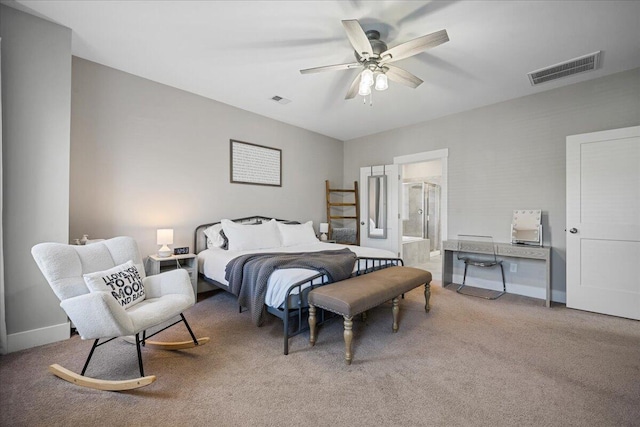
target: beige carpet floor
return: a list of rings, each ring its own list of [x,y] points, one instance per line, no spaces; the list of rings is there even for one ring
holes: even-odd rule
[[[77,338],[0,357],[0,426],[138,426],[163,425],[232,426],[275,425],[402,426],[640,426],[640,322],[567,309],[560,305],[547,310],[541,301],[507,294],[494,302],[461,295],[433,285],[432,311],[425,315],[421,289],[412,290],[401,303],[400,331],[393,335],[389,303],[371,311],[366,322],[354,322],[354,363],[347,367],[343,361],[342,322],[336,321],[321,327],[316,347],[308,347],[306,334],[291,339],[291,354],[282,355],[282,323],[274,318],[261,328],[251,325],[249,313],[238,314],[234,296],[221,292],[205,294],[186,314],[198,336],[211,336],[211,343],[199,348],[174,352],[143,349],[146,373],[159,376],[154,384],[135,391],[119,393],[97,391],[74,386],[47,373],[47,366],[54,362],[79,372],[92,343]],[[117,380],[138,375],[134,345],[118,340],[99,348],[86,375]],[[170,339],[187,339],[184,327],[178,326],[161,334]]]

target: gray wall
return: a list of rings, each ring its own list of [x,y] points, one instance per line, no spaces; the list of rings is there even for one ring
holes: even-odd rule
[[[508,101],[390,131],[344,142],[344,183],[349,182],[358,177],[359,167],[392,163],[395,156],[448,148],[448,236],[453,239],[458,234],[491,234],[496,241],[510,241],[509,226],[513,209],[543,209],[544,243],[552,247],[552,286],[557,299],[563,299],[565,290],[565,137],[569,135],[631,126],[640,124],[640,69],[633,70]]]
[[[6,312],[10,351],[23,347],[28,340],[12,345],[12,334],[67,323],[67,318],[59,307],[59,302],[45,281],[30,254],[31,246],[42,241],[67,242],[69,217],[69,159],[70,137],[71,57],[71,30],[4,6],[0,6],[0,35],[2,39],[3,189],[3,226]],[[44,335],[53,336],[45,330]]]
[[[325,216],[325,180],[342,183],[342,142],[189,93],[75,57],[73,63],[70,210],[70,240],[86,234],[93,238],[127,235],[135,237],[143,255],[157,252],[156,228],[174,228],[174,246],[193,246],[193,232],[197,225],[225,218],[243,217],[257,214],[299,220],[314,220],[315,227]],[[282,149],[282,188],[230,183],[230,138]],[[282,108],[296,108],[293,103]]]

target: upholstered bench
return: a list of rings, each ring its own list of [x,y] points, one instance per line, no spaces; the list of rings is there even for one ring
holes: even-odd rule
[[[394,266],[372,272],[313,289],[308,295],[309,309],[310,343],[313,347],[316,341],[316,307],[344,316],[345,362],[351,365],[352,357],[352,321],[353,317],[392,299],[393,333],[398,331],[399,296],[419,286],[424,284],[425,306],[425,311],[429,312],[430,284],[432,277],[430,272],[412,267]]]

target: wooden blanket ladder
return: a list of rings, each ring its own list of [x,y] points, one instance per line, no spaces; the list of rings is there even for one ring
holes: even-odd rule
[[[354,181],[354,189],[339,189],[331,188],[329,180],[326,180],[326,197],[327,219],[329,226],[329,239],[334,240],[338,243],[360,245],[360,228],[359,224],[360,212],[359,200],[358,181]],[[352,223],[355,228],[355,242],[351,241],[338,241],[338,239],[334,239],[334,235],[333,230],[336,225],[346,228],[351,228]],[[338,196],[342,196],[339,201],[334,201]],[[351,196],[353,196],[353,201],[350,201]]]

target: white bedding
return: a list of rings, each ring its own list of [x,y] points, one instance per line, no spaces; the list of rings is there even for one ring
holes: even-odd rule
[[[398,258],[393,252],[379,249],[355,246],[319,242],[310,244],[256,250],[234,251],[212,248],[201,251],[198,255],[198,266],[199,272],[223,285],[228,287],[228,282],[225,278],[225,268],[229,261],[238,256],[253,253],[288,252],[310,252],[348,248],[360,257]],[[304,269],[279,269],[272,273],[268,281],[265,305],[278,308],[283,304],[288,288],[293,284],[317,274],[316,271]],[[359,267],[355,265],[354,272]],[[361,268],[365,267],[363,262]]]

